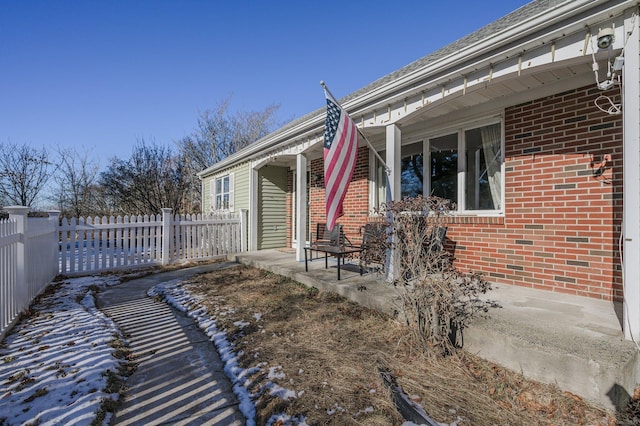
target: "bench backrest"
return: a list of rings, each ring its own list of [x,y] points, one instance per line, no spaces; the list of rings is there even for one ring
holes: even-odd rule
[[[332,245],[339,246],[350,245],[350,242],[346,236],[343,231],[342,225],[336,224],[330,232],[327,228],[326,223],[317,223],[316,228],[316,232],[314,236],[312,233],[312,238],[311,245]]]

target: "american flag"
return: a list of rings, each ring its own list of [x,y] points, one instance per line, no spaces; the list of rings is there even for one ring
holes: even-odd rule
[[[327,102],[327,113],[325,125],[324,146],[324,179],[326,195],[326,213],[327,227],[330,231],[334,226],[338,217],[343,216],[343,202],[354,171],[357,157],[358,133],[356,126],[345,111],[341,107],[325,88],[325,95]]]

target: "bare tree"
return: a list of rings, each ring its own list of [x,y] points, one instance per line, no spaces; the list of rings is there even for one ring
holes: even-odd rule
[[[240,150],[271,132],[277,126],[276,117],[279,107],[278,105],[270,105],[261,111],[239,111],[231,114],[229,107],[231,100],[230,96],[218,104],[215,109],[202,112],[199,116],[197,122],[198,128],[190,135],[178,142],[181,151],[198,171],[202,170]]]
[[[196,174],[217,162],[229,156],[265,136],[280,124],[275,120],[280,105],[270,105],[261,111],[239,111],[234,113],[230,112],[231,96],[221,102],[213,109],[202,112],[197,119],[197,128],[192,134],[185,137],[177,142],[181,155],[184,159],[190,181],[189,186],[193,204],[199,203],[201,199],[201,186]]]
[[[172,208],[176,212],[185,212],[185,199],[188,195],[188,187],[189,181],[185,172],[185,164],[183,159],[173,154],[169,148],[158,145],[154,142],[150,143],[141,140],[134,148],[131,158],[127,160],[114,159],[104,172],[100,176],[100,185],[106,198],[117,213],[133,214],[140,213],[160,213],[162,207]]]
[[[48,154],[46,148],[38,149],[25,145],[10,144],[0,144],[0,200],[5,204],[12,204],[24,206],[32,206],[51,177],[53,167],[48,158]]]
[[[55,201],[63,216],[72,216],[76,217],[105,214],[104,210],[99,207],[99,198],[97,189],[98,165],[90,158],[87,151],[79,152],[74,149],[64,149],[58,148],[58,154],[60,158],[58,171],[54,176],[54,180],[57,184],[54,194]]]

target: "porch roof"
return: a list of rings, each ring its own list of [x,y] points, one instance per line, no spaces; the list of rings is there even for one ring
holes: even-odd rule
[[[471,60],[484,57],[490,52],[495,58],[496,52],[506,52],[528,35],[541,31],[559,21],[578,14],[584,14],[599,5],[607,5],[608,11],[617,6],[627,8],[639,1],[617,0],[534,0],[503,17],[458,40],[374,81],[358,90],[340,99],[341,103],[353,118],[356,113],[362,114],[374,104],[391,102],[394,97],[406,96],[407,90],[454,69],[461,74],[458,68],[462,64],[471,64]],[[293,140],[314,137],[319,140],[324,122],[325,107],[322,107],[288,123],[245,148],[205,169],[197,175],[201,178],[213,174],[239,162],[245,161],[279,145],[289,143]],[[554,35],[550,34],[547,41],[552,42]],[[595,22],[581,22],[581,26]],[[589,19],[582,16],[581,21]]]

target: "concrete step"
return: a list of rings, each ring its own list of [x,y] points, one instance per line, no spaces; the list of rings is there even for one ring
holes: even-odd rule
[[[621,319],[617,314],[622,306],[611,302],[508,285],[496,285],[488,297],[496,300],[499,306],[491,310],[489,317],[475,321],[464,334],[464,349],[544,383],[555,383],[560,388],[578,395],[589,401],[611,409],[623,407],[640,380],[638,350],[633,342],[625,340],[622,332]]]
[[[499,306],[491,310],[489,317],[476,320],[463,333],[464,349],[481,357],[521,373],[529,378],[546,383],[557,384],[559,388],[575,394],[592,403],[611,409],[623,406],[640,382],[640,358],[635,343],[623,339],[621,306],[611,302],[508,285],[494,285],[494,289],[487,295]],[[342,279],[338,282],[334,266],[324,269],[324,260],[310,263],[308,274],[304,270],[304,262],[296,261],[294,252],[284,250],[262,250],[229,256],[229,259],[287,276],[306,285],[335,292],[365,306],[391,314],[398,310],[398,290],[384,281],[381,275],[370,273],[360,277],[355,267],[351,272],[348,266],[343,269]]]

